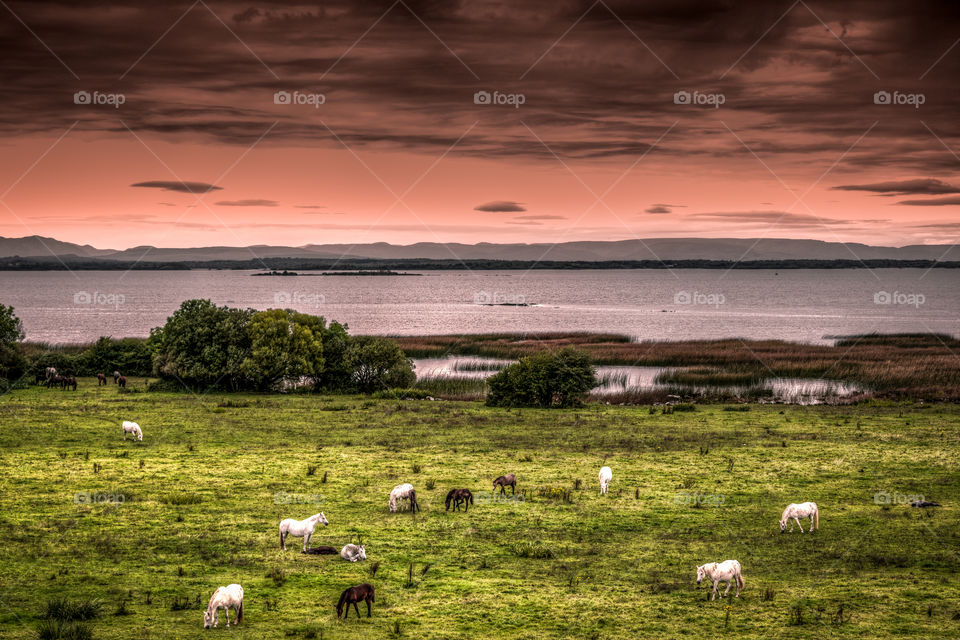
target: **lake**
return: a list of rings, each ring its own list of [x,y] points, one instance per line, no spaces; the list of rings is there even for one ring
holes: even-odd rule
[[[860,270],[578,270],[428,271],[416,276],[307,276],[251,277],[251,271],[95,271],[3,272],[0,276],[0,303],[14,306],[30,340],[56,343],[89,342],[100,336],[146,336],[188,298],[208,298],[218,304],[259,309],[278,307],[291,308],[348,323],[352,333],[413,335],[498,332],[597,331],[624,333],[644,341],[734,337],[828,343],[831,336],[871,332],[941,332],[957,334],[960,322],[960,272],[949,269],[864,269]]]

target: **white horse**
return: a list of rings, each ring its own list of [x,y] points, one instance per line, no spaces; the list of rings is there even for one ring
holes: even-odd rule
[[[814,529],[819,529],[819,512],[817,504],[813,502],[798,503],[788,505],[783,512],[779,524],[781,533],[785,533],[787,522],[793,520],[790,524],[790,532],[793,531],[794,521],[802,533],[804,532],[800,523],[800,518],[810,518],[810,528],[807,530],[812,533]]]
[[[355,562],[366,559],[365,547],[361,545],[351,544],[347,544],[342,550],[340,554],[342,558],[351,562]]]
[[[243,621],[243,588],[238,584],[232,584],[226,587],[221,586],[214,593],[210,599],[207,609],[204,613],[204,629],[218,626],[219,609],[224,609],[226,618],[226,627],[230,627],[229,609],[233,608],[236,612],[234,626]]]
[[[127,434],[129,433],[138,441],[142,441],[143,437],[141,429],[137,423],[129,421],[123,421],[122,423],[123,439],[125,440]]]
[[[280,544],[282,550],[286,551],[285,540],[288,535],[304,538],[303,547],[305,553],[310,546],[310,540],[318,523],[322,523],[327,527],[329,523],[322,512],[303,520],[299,521],[290,518],[282,520],[279,526]]]
[[[409,500],[411,510],[416,511],[420,510],[417,500],[416,492],[412,484],[405,483],[395,487],[390,493],[389,504],[389,510],[393,513],[397,511],[400,502],[405,499]]]
[[[718,583],[722,581],[727,582],[727,587],[722,596],[727,596],[734,581],[736,582],[736,588],[735,597],[739,597],[740,592],[744,586],[744,581],[741,574],[741,564],[736,560],[727,560],[721,563],[708,563],[697,567],[697,584],[700,584],[705,577],[710,579],[713,583],[712,595],[711,600],[715,600],[718,590]]]
[[[605,495],[608,491],[608,487],[612,479],[612,472],[611,468],[607,466],[603,466],[599,472],[600,493]]]

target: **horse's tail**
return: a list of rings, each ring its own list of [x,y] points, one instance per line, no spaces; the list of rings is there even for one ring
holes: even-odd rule
[[[243,600],[241,597],[240,603],[238,609],[237,619],[237,623],[243,622]]]
[[[819,528],[819,507],[815,505],[814,512],[814,516],[815,526],[818,530]]]
[[[468,500],[470,505],[474,505],[474,501],[472,493],[468,491]]]
[[[282,527],[279,530],[280,544],[280,548],[283,549],[284,543],[284,539]]]
[[[745,582],[742,576],[739,566],[736,574],[736,578],[738,586],[738,589],[741,590],[744,588]]]
[[[420,509],[418,504],[417,499],[416,491],[411,489],[410,493],[411,507],[411,512],[415,512]]]

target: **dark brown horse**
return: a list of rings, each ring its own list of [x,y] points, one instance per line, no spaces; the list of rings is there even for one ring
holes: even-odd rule
[[[515,474],[509,473],[510,474],[503,475],[497,478],[493,481],[493,489],[494,493],[499,485],[501,494],[505,494],[505,486],[511,486],[512,494],[515,494],[516,478]]]
[[[125,376],[119,375],[116,381],[120,388],[125,388],[127,380]]]
[[[454,511],[458,511],[462,505],[465,512],[468,511],[468,507],[473,504],[473,496],[469,489],[453,489],[447,494],[445,502],[446,510],[449,510],[452,503]]]
[[[99,373],[97,374],[98,384],[98,388],[99,386],[108,385],[107,381],[106,376],[104,373]]]
[[[71,375],[67,375],[62,377],[61,385],[61,389],[65,390],[69,387],[76,392],[77,386],[77,381],[75,377]]]
[[[357,603],[361,601],[366,601],[368,612],[368,618],[371,617],[371,603],[375,601],[375,594],[374,587],[368,583],[365,583],[346,589],[342,594],[336,607],[338,620],[343,615],[344,620],[348,617],[350,605],[353,605],[359,619],[360,615]],[[346,612],[343,612],[344,603],[346,606]]]

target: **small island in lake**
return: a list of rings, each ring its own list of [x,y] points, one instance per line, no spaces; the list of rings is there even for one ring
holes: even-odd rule
[[[413,273],[398,272],[386,270],[348,271],[313,273],[303,274],[293,271],[284,270],[280,271],[272,270],[274,271],[254,273],[251,276],[419,276],[423,274]]]

